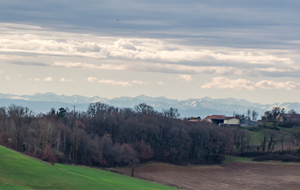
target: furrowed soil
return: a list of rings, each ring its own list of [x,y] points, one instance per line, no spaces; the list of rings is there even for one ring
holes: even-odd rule
[[[252,162],[234,162],[228,164],[225,166],[191,166],[187,167],[183,166],[175,166],[170,164],[160,163],[154,163],[142,166],[136,169],[134,175],[138,178],[152,181],[186,190],[218,190],[222,189],[239,190],[243,189],[244,190],[256,189],[265,190],[279,190],[283,189],[296,190],[300,189],[300,164],[289,164],[269,162],[264,163]],[[128,168],[116,169],[126,175],[131,175],[131,170]]]

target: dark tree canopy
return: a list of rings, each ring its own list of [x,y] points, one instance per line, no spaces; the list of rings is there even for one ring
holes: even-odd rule
[[[154,113],[154,109],[153,107],[149,105],[144,103],[141,103],[135,106],[134,107],[135,111],[139,114],[144,114],[142,115],[146,114],[151,115]]]
[[[35,115],[32,111],[25,107],[13,105],[6,108],[0,108],[0,137],[1,143],[21,151],[26,152],[53,163],[56,162],[98,166],[102,167],[125,166],[130,166],[133,174],[139,162],[144,162],[150,159],[178,164],[187,163],[219,163],[224,158],[223,154],[233,149],[234,142],[232,133],[224,128],[221,128],[211,124],[199,122],[193,123],[178,118],[179,116],[178,109],[172,108],[159,112],[154,110],[152,106],[142,103],[138,104],[134,109],[128,108],[118,108],[98,102],[90,104],[86,112],[79,112],[71,111],[67,108],[59,108],[55,114],[55,109],[51,109],[46,115]]]

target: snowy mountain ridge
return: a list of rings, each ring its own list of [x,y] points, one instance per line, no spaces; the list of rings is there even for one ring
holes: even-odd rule
[[[69,96],[63,95],[59,95],[49,92],[44,94],[38,93],[31,95],[26,95],[0,94],[0,106],[8,106],[11,104],[26,106],[38,113],[40,112],[45,113],[49,111],[53,107],[57,109],[60,107],[70,107],[76,106],[78,110],[85,111],[90,103],[99,102],[122,108],[123,107],[128,107],[132,108],[139,103],[146,103],[152,106],[159,111],[173,107],[178,109],[182,117],[198,116],[203,117],[214,114],[233,115],[233,112],[240,114],[246,113],[247,109],[256,110],[261,115],[267,110],[271,109],[275,106],[279,106],[288,110],[293,109],[298,112],[300,112],[300,103],[296,102],[292,103],[292,102],[268,104],[253,103],[243,99],[228,98],[220,99],[214,99],[207,97],[196,99],[180,100],[170,99],[163,97],[153,97],[142,95],[135,97],[119,97],[111,99],[103,98],[98,96],[88,97],[77,95]]]

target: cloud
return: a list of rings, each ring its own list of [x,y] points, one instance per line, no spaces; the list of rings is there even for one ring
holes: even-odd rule
[[[138,64],[129,63],[121,64],[123,65],[103,64],[98,66],[98,65],[82,63],[67,63],[63,62],[65,63],[56,63],[52,66],[71,68],[97,69],[112,70],[121,70],[140,71],[151,72],[170,73],[174,73],[197,74],[208,74],[231,75],[240,75],[244,74],[248,72],[248,70],[242,69],[238,69],[234,67],[220,66],[194,66],[179,64],[156,63],[139,62]]]
[[[62,77],[60,81],[63,82],[73,82],[73,80],[71,79],[65,79],[63,76],[63,79]]]
[[[52,77],[47,77],[43,80],[47,82],[52,82],[53,81]]]
[[[214,63],[232,63],[258,65],[256,64],[273,65],[283,64],[290,65],[294,65],[294,60],[287,55],[265,50],[261,49],[252,49],[232,48],[201,46],[190,46],[182,45],[176,41],[143,37],[137,38],[130,38],[132,37],[123,38],[93,35],[92,34],[80,33],[49,31],[49,29],[43,28],[37,29],[30,25],[22,25],[27,31],[22,30],[19,26],[14,26],[14,24],[7,25],[6,23],[0,23],[3,32],[0,41],[0,51],[8,53],[26,53],[46,55],[71,56],[79,56],[83,57],[107,59],[115,58],[119,59],[138,60],[178,63],[184,61]],[[21,59],[20,55],[5,55],[0,55],[5,59]]]
[[[242,69],[238,69],[233,67],[225,67],[219,66],[221,67],[213,66],[194,66],[179,64],[170,64],[154,63],[150,64],[146,63],[141,63],[138,65],[136,65],[129,67],[130,69],[140,71],[154,72],[169,73],[175,73],[196,74],[209,74],[230,75],[242,75],[246,70]]]
[[[183,75],[180,75],[179,77],[187,82],[191,82],[193,80],[191,76],[189,75],[185,75],[187,74]]]
[[[10,76],[6,76],[6,80],[11,80],[11,77]]]
[[[161,82],[157,82],[158,85],[163,85],[165,83]]]
[[[33,78],[35,79],[30,78],[29,81],[40,81],[40,78]]]
[[[283,69],[271,67],[269,68],[258,68],[250,69],[252,68],[245,69],[228,66],[195,66],[179,64],[155,63],[139,62],[139,64],[125,63],[120,65],[110,64],[103,64],[99,65],[77,62],[56,62],[51,65],[55,67],[74,68],[92,69],[109,70],[121,70],[140,71],[149,72],[172,73],[197,74],[207,74],[230,75],[235,75],[239,76],[243,75],[252,76],[262,76],[279,77],[283,77],[287,75],[291,77],[299,77],[297,69]]]
[[[102,79],[100,80],[94,77],[89,77],[87,80],[90,82],[96,82],[104,84],[118,85],[123,86],[132,86],[132,84],[128,82],[120,81],[116,81],[112,79],[106,80],[108,79]]]
[[[14,61],[12,62],[8,62],[16,65],[20,65],[25,66],[23,65],[30,66],[50,66],[48,64],[37,62],[30,62],[18,61]],[[20,59],[24,59],[27,57],[23,57]]]
[[[56,31],[36,26],[5,23],[0,23],[0,27],[3,31],[0,40],[0,57],[7,59],[13,58],[13,64],[33,66],[47,66],[90,69],[143,71],[150,72],[189,74],[205,74],[232,75],[242,76],[240,75],[267,77],[300,77],[297,73],[300,69],[296,54],[290,50],[282,49],[262,49],[254,48],[250,49],[242,48],[236,48],[228,46],[213,46],[209,45],[195,46],[185,42],[185,39],[181,41],[174,39],[137,37],[123,36],[121,38],[117,36],[105,36],[100,34],[63,32]],[[39,60],[32,61],[28,60],[23,61],[25,57],[33,60],[33,57],[46,57],[48,56],[54,56],[65,61],[56,61],[51,64],[40,63]],[[89,63],[83,62],[74,62],[70,61],[75,57],[80,57],[87,58]],[[97,61],[102,64],[90,64]]]
[[[99,80],[97,78],[93,77],[89,77],[87,80],[90,82],[97,82]]]
[[[148,84],[148,82],[139,81],[135,80],[134,81],[133,79],[132,84],[140,84],[138,85]]]
[[[78,68],[91,69],[95,69],[112,70],[124,70],[128,67],[125,65],[114,65],[104,64],[98,65],[83,63],[79,62],[73,63],[75,62],[56,62],[51,65],[57,67],[74,68]]]
[[[255,86],[263,89],[285,89],[289,90],[296,89],[300,89],[300,85],[299,83],[291,82],[292,81],[284,82],[277,82],[268,80],[265,80],[261,81],[255,84]]]
[[[119,41],[114,42],[114,46],[118,48],[121,48],[131,50],[135,50],[133,51],[137,50],[133,43],[127,40],[121,39],[117,40]]]
[[[262,71],[271,73],[274,72],[272,73],[281,72],[288,72],[292,70],[290,69],[282,69],[271,67],[269,68],[255,68],[254,70],[258,71]]]
[[[212,82],[207,83],[201,86],[201,88],[206,89],[216,88],[217,89],[228,89],[247,90],[255,90],[256,86],[258,88],[271,90],[274,89],[285,89],[287,90],[300,89],[300,84],[295,82],[290,81],[286,82],[278,82],[267,80],[263,80],[259,82],[255,83],[252,82],[245,79],[237,79],[233,80],[223,77],[216,77],[212,79]]]
[[[265,51],[250,50],[240,50],[228,48],[226,49],[212,49],[207,47],[196,49],[192,47],[184,47],[178,44],[173,44],[173,49],[175,45],[175,50],[168,47],[171,45],[166,42],[154,40],[150,41],[149,39],[135,39],[131,41],[129,39],[127,40],[121,39],[116,41],[114,46],[107,45],[102,47],[100,53],[108,58],[116,58],[134,60],[143,60],[147,61],[168,62],[175,63],[184,62],[200,62],[198,61],[209,63],[241,63],[253,65],[263,64],[264,65],[273,65],[280,64],[293,65],[294,61],[288,57],[281,57],[274,55],[263,52]],[[120,40],[123,44],[127,44],[125,49],[125,45],[115,45],[120,43]],[[148,44],[141,42],[147,40]],[[158,46],[156,45],[157,43],[162,45]],[[130,45],[131,48],[126,47]]]
[[[0,59],[7,60],[19,59],[23,59],[25,57],[16,55],[10,55],[0,54]]]
[[[4,73],[4,71],[0,71],[0,73]]]
[[[256,64],[275,65],[280,64],[293,65],[294,61],[290,58],[269,54],[267,52],[255,50],[239,50],[230,48],[224,49],[220,49],[205,47],[200,48],[190,47],[185,47],[179,44],[170,44],[169,42],[155,39],[138,39],[134,38],[125,39],[121,39],[110,37],[109,41],[104,39],[96,39],[96,35],[92,39],[84,38],[80,42],[72,33],[73,38],[62,41],[60,40],[61,34],[53,32],[53,38],[50,39],[40,35],[33,35],[28,38],[28,36],[19,35],[14,37],[4,35],[0,40],[0,51],[5,52],[10,52],[29,53],[45,55],[72,56],[76,56],[93,58],[110,59],[114,58],[117,59],[138,60],[164,62],[178,63],[185,61],[193,62],[222,63],[240,63],[258,65]],[[78,38],[82,38],[83,34],[77,34]],[[91,40],[97,40],[97,43]],[[77,65],[69,65],[75,67]]]
[[[84,63],[76,62],[77,63],[71,62],[56,62],[52,65],[55,66],[59,67],[74,68],[79,68],[77,67],[86,68],[94,68],[98,67],[96,65],[92,65]]]
[[[216,88],[219,89],[226,89],[243,90],[255,90],[255,88],[254,83],[245,79],[241,79],[231,80],[227,78],[223,77],[216,77],[211,81],[213,82],[207,83],[201,86],[201,88],[206,89]]]
[[[20,21],[25,20],[29,23],[37,23],[48,27],[51,26],[57,29],[65,30],[70,28],[79,29],[89,29],[93,31],[100,31],[109,35],[122,36],[145,36],[167,38],[191,38],[194,44],[199,43],[195,39],[200,38],[201,43],[220,44],[224,46],[242,45],[247,48],[256,45],[260,46],[274,42],[291,41],[297,39],[297,29],[298,23],[296,19],[298,15],[296,8],[298,4],[296,0],[288,0],[271,4],[266,1],[262,1],[254,0],[250,2],[236,3],[236,0],[230,0],[225,4],[218,1],[198,1],[188,0],[183,2],[171,0],[162,1],[132,1],[128,3],[119,0],[111,2],[104,3],[100,1],[94,1],[88,4],[84,4],[80,1],[75,3],[68,0],[62,2],[45,0],[39,4],[39,11],[33,11],[27,8],[37,6],[32,2],[24,2],[20,1],[17,5],[9,1],[3,2],[0,11],[6,15],[4,22],[12,20]],[[17,29],[36,30],[43,30],[43,28],[25,25],[13,25],[5,24],[4,26]],[[283,31],[289,32],[290,38],[282,35]],[[121,17],[120,22],[114,22],[117,17]],[[56,7],[69,7],[64,10]],[[151,17],[149,17],[149,10],[151,10]],[[269,10],[278,10],[271,12]],[[259,5],[258,9],[255,5]],[[52,22],[49,22],[50,17]]]
[[[242,69],[237,69],[233,67],[227,67],[205,66],[194,66],[175,64],[152,63],[141,63],[137,64],[127,63],[121,65],[105,64],[98,65],[76,62],[77,63],[69,62],[55,62],[55,63],[51,65],[56,67],[75,68],[93,69],[116,70],[121,70],[142,71],[151,72],[172,73],[176,73],[199,74],[205,73],[210,74],[216,74],[233,75],[231,74],[237,75],[241,75],[246,71]]]
[[[117,81],[110,79],[112,80],[101,79],[103,80],[98,80],[98,83],[109,84],[116,85],[127,86],[131,86],[133,85],[128,82],[118,81]]]

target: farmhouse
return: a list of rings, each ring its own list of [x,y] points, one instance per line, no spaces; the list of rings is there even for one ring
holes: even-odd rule
[[[210,116],[207,116],[204,120],[209,122],[214,123],[220,126],[233,125],[239,125],[240,123],[239,119],[238,119],[234,117],[230,117],[223,115],[214,115]]]
[[[217,124],[218,126],[219,124],[220,123],[224,123],[224,119],[225,115],[211,115],[213,116],[208,116],[203,119],[205,121]]]
[[[240,120],[234,117],[225,117],[224,120],[224,125],[239,125],[240,124]]]
[[[280,115],[278,120],[281,122],[291,124],[295,124],[300,123],[300,114],[284,114]]]

